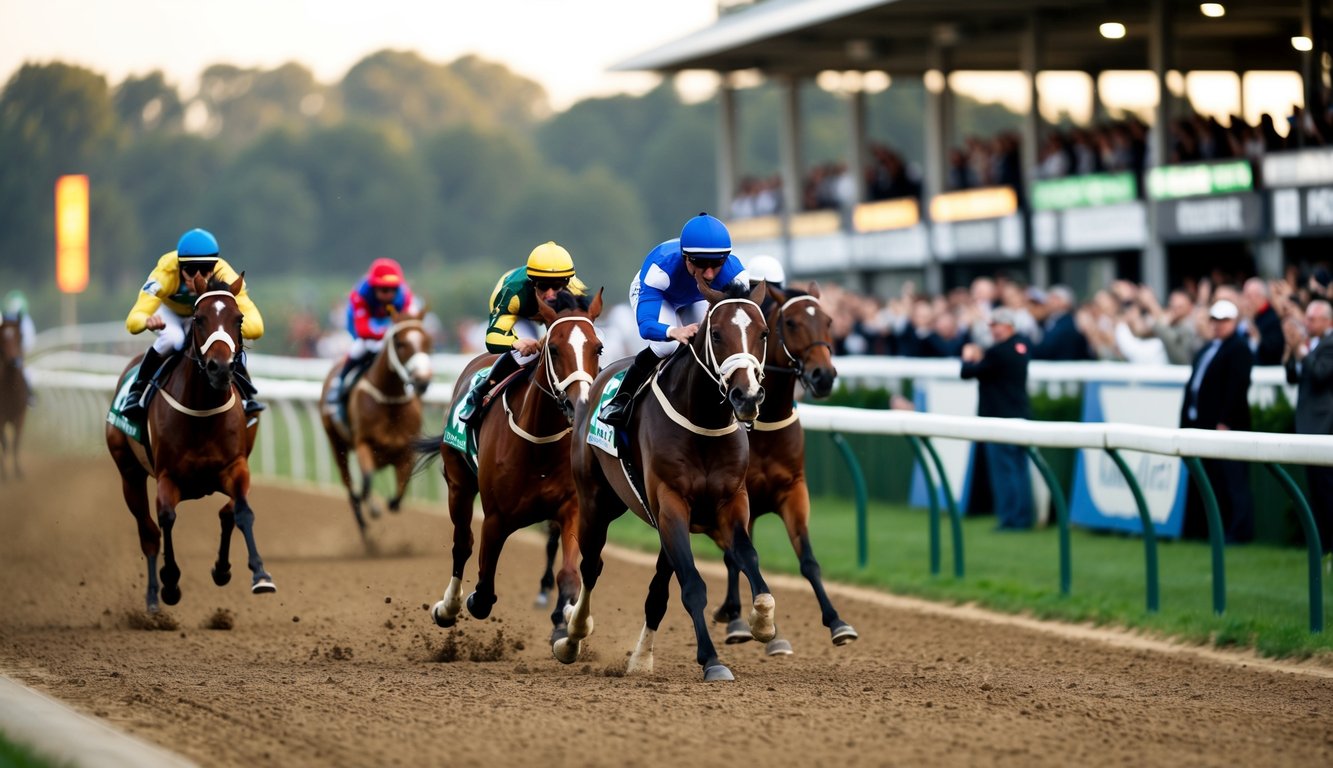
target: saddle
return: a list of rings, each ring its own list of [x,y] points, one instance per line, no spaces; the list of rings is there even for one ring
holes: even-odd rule
[[[474,473],[477,472],[478,430],[463,422],[461,417],[469,414],[474,402],[472,394],[478,387],[482,386],[490,374],[492,367],[488,366],[475,372],[468,386],[451,406],[446,416],[444,436],[443,440],[444,444],[462,453]],[[506,389],[516,381],[529,377],[534,369],[533,363],[521,367],[494,385],[491,390],[476,407],[483,413],[490,407],[493,402],[501,397]]]

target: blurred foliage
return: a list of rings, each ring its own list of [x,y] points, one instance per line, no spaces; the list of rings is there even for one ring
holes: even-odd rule
[[[1275,389],[1276,394],[1273,402],[1267,406],[1251,405],[1251,430],[1257,432],[1280,433],[1289,434],[1295,432],[1294,418],[1295,410],[1284,389],[1279,387]]]
[[[159,72],[131,76],[112,87],[99,72],[60,62],[23,65],[0,91],[0,288],[27,291],[39,328],[59,323],[60,299],[54,289],[53,186],[61,173],[87,173],[91,181],[91,285],[77,300],[80,321],[122,320],[146,274],[183,231],[201,225],[218,235],[224,258],[246,275],[269,327],[262,351],[289,353],[285,318],[304,307],[320,315],[343,298],[373,258],[388,255],[403,263],[414,285],[447,324],[486,315],[489,292],[500,273],[522,263],[533,246],[554,239],[571,249],[584,281],[618,303],[646,251],[676,234],[689,215],[716,207],[716,104],[684,104],[669,81],[641,96],[588,99],[554,115],[541,85],[476,55],[438,64],[409,51],[384,50],[364,57],[335,83],[320,83],[306,66],[292,61],[269,70],[218,63],[201,73],[197,93],[186,95]],[[771,84],[738,93],[741,171],[766,177],[777,172],[781,91]],[[911,160],[921,155],[924,97],[920,82],[906,80],[866,100],[870,140],[890,144]],[[804,85],[800,90],[804,161],[811,166],[843,157],[847,98]],[[1005,123],[994,107],[972,105],[961,112],[960,132],[987,135]]]

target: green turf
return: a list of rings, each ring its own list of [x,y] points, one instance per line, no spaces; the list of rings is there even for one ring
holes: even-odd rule
[[[14,742],[2,731],[0,731],[0,766],[7,768],[55,768],[66,764],[51,761],[40,756],[33,750],[23,745]]]
[[[942,521],[941,575],[929,573],[928,518],[926,512],[872,503],[868,513],[869,562],[865,570],[856,566],[855,507],[851,500],[815,499],[811,525],[813,548],[827,580],[881,588],[891,592],[956,603],[974,602],[996,610],[1064,620],[1138,628],[1191,642],[1255,648],[1262,656],[1303,658],[1333,650],[1331,633],[1310,634],[1306,550],[1255,545],[1229,547],[1225,550],[1226,612],[1221,617],[1213,614],[1210,550],[1205,542],[1159,542],[1160,612],[1150,615],[1146,609],[1144,546],[1140,538],[1073,530],[1071,594],[1060,595],[1058,541],[1055,527],[1023,532],[995,533],[993,517],[968,518],[963,524],[965,575],[954,579],[948,520]],[[766,514],[756,521],[755,540],[764,570],[799,574],[798,564],[779,518]],[[642,549],[657,550],[657,532],[627,513],[611,527],[611,541]],[[705,536],[693,536],[694,552],[700,558],[721,559],[718,550]],[[1333,603],[1325,589],[1324,614],[1333,618]],[[713,605],[721,596],[710,596]]]

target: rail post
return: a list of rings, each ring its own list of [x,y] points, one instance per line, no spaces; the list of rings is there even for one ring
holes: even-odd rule
[[[852,476],[854,487],[856,506],[857,551],[858,567],[864,569],[868,563],[867,491],[864,476],[856,456],[842,435],[836,431],[830,433],[831,439],[839,450]]]
[[[1060,593],[1069,596],[1071,583],[1071,550],[1068,506],[1063,492],[1054,473],[1035,446],[1028,445],[1026,450],[1041,474],[1047,485],[1056,508],[1059,544]]]
[[[905,435],[921,467],[924,480],[927,488],[929,511],[929,548],[930,572],[932,576],[938,576],[940,572],[941,559],[940,544],[940,531],[939,508],[937,494],[937,487],[932,477],[930,464],[919,438],[913,435]]]
[[[1121,455],[1115,448],[1105,448],[1106,452],[1117,466],[1128,484],[1134,497],[1142,526],[1145,551],[1147,613],[1157,613],[1160,607],[1157,544],[1155,534],[1155,526],[1150,516],[1146,501],[1139,484]]]
[[[1275,463],[1269,463],[1264,466],[1280,481],[1296,505],[1307,545],[1310,632],[1318,635],[1323,629],[1322,582],[1322,570],[1321,566],[1322,544],[1309,504],[1297,485],[1283,467]]]
[[[952,492],[942,461],[928,436],[919,436],[930,456],[937,472],[950,514],[951,530],[953,541],[954,568],[955,578],[963,579],[965,573],[963,541],[963,534],[961,526],[961,513]]]
[[[1183,457],[1203,500],[1208,520],[1210,542],[1212,553],[1213,607],[1215,614],[1220,616],[1225,612],[1226,600],[1224,561],[1224,534],[1217,501],[1210,482],[1198,457]]]

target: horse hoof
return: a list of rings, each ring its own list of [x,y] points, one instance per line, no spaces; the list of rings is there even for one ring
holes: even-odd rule
[[[479,600],[477,597],[477,592],[473,591],[466,599],[466,606],[470,614],[475,618],[481,620],[487,619],[490,616],[492,608],[497,600],[493,597],[489,600]]]
[[[557,660],[564,664],[571,664],[576,660],[579,654],[581,641],[572,638],[566,637],[555,642],[552,647],[553,656]]]
[[[566,605],[563,610],[563,616],[566,624],[570,624],[576,607],[572,603]],[[593,617],[591,615],[586,619],[585,626],[585,630],[581,637],[586,637],[592,634],[595,624]]]
[[[568,637],[568,629],[564,626],[553,628],[550,638],[550,640],[553,646],[560,641]]]
[[[716,623],[723,624],[728,624],[733,620],[738,618],[739,614],[737,610],[721,606],[715,610],[712,616],[712,620]]]
[[[232,576],[230,569],[222,570],[215,568],[211,572],[212,578],[216,586],[226,586],[230,581]]]
[[[373,519],[380,519],[383,513],[379,506],[372,504],[369,509],[369,516]]]
[[[729,681],[734,681],[734,676],[730,670],[724,665],[717,663],[704,669],[704,682]]]
[[[547,592],[543,591],[538,593],[534,601],[534,608],[541,610],[547,608],[549,605],[550,599]]]
[[[851,625],[844,622],[841,622],[832,628],[832,642],[837,646],[845,645],[858,639],[859,635]]]
[[[755,597],[749,621],[751,633],[755,639],[761,642],[767,642],[776,636],[776,628],[774,620],[775,602],[773,596],[767,592]]]
[[[151,615],[155,615],[160,612],[160,607],[158,601],[155,599],[150,599],[146,601],[146,611]]]
[[[399,513],[401,506],[401,500],[397,499],[389,501],[388,508],[391,513]]]
[[[748,642],[754,639],[749,624],[742,619],[736,618],[729,622],[727,628],[727,633],[725,640],[725,644],[736,644]]]
[[[442,628],[448,628],[453,627],[456,623],[456,616],[448,616],[443,613],[444,601],[439,601],[431,608],[431,615],[436,625]]]
[[[272,580],[266,577],[258,580],[253,584],[251,590],[253,594],[269,594],[277,592],[276,586]]]
[[[793,654],[793,650],[789,641],[783,638],[775,638],[768,642],[764,650],[768,656],[787,656]]]
[[[168,605],[175,605],[179,603],[182,595],[180,588],[176,585],[164,585],[161,591],[161,600]]]

